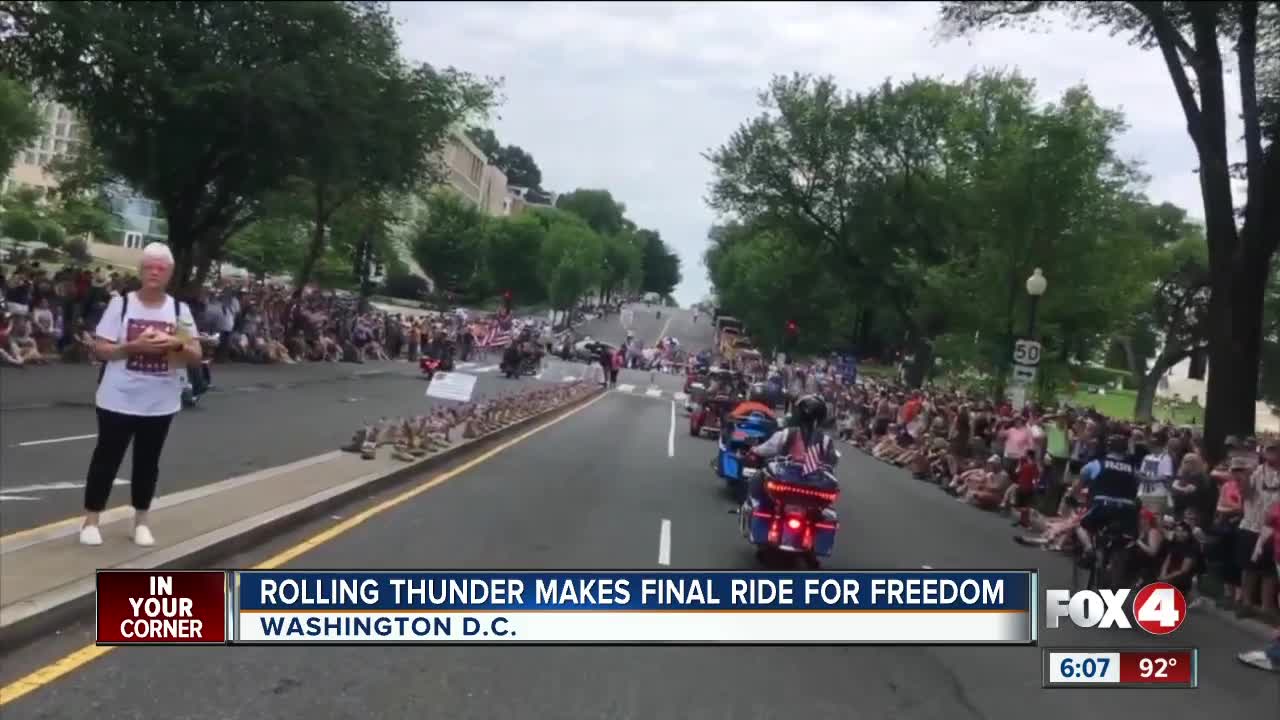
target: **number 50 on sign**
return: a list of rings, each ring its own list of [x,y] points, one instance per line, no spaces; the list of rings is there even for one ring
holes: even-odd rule
[[[1016,341],[1015,346],[1013,359],[1016,364],[1028,366],[1037,366],[1041,356],[1041,347],[1040,343],[1032,340],[1021,339]]]

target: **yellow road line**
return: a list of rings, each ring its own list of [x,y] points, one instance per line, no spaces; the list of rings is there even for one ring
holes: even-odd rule
[[[552,419],[500,445],[453,469],[440,474],[425,482],[359,513],[253,566],[254,571],[276,569],[309,551],[342,535],[370,519],[410,500],[477,466],[509,448],[587,408],[607,396],[601,395]],[[87,645],[0,688],[0,708],[47,685],[114,650],[117,646]]]
[[[83,514],[72,517],[66,518],[62,520],[52,522],[36,527],[0,536],[0,541],[11,542],[17,539],[63,527],[82,521]],[[115,509],[122,506],[117,506]]]

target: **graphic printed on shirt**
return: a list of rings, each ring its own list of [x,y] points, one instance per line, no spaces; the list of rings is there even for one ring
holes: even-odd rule
[[[147,355],[138,353],[129,355],[126,360],[126,369],[130,371],[148,374],[167,374],[169,370],[169,361],[167,355]],[[170,334],[174,332],[174,324],[161,321],[145,320],[129,318],[126,329],[126,342],[133,342],[149,329]]]

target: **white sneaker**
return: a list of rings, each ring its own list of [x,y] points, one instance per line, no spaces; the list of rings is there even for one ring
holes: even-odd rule
[[[1253,667],[1269,671],[1273,671],[1278,670],[1263,650],[1255,650],[1237,654],[1238,660]]]
[[[140,546],[151,546],[155,544],[155,539],[148,527],[144,525],[137,525],[134,530],[134,534],[133,538],[135,543]]]
[[[100,530],[98,526],[83,526],[79,535],[79,540],[81,544],[89,546],[98,546],[103,543],[103,539]]]

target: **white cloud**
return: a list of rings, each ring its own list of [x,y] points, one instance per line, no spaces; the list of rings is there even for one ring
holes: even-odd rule
[[[1147,192],[1154,200],[1174,202],[1201,216],[1195,154],[1160,55],[1129,46],[1123,39],[1054,24],[1050,32],[990,31],[968,40],[935,43],[936,7],[933,3],[862,2],[858,3],[434,3],[395,3],[405,50],[410,57],[504,79],[505,102],[494,125],[500,140],[529,150],[543,170],[546,185],[561,192],[582,187],[608,187],[640,225],[655,228],[682,255],[685,279],[677,294],[682,303],[697,300],[708,288],[700,258],[713,215],[703,201],[711,171],[700,153],[725,141],[741,122],[757,112],[756,93],[776,73],[799,71],[833,75],[843,87],[859,91],[894,76],[929,75],[960,78],[976,67],[1016,67],[1036,81],[1045,101],[1084,81],[1103,105],[1123,109],[1131,126],[1119,145],[1125,156],[1142,161],[1151,179]],[[1232,106],[1238,107],[1238,88],[1229,88]]]

